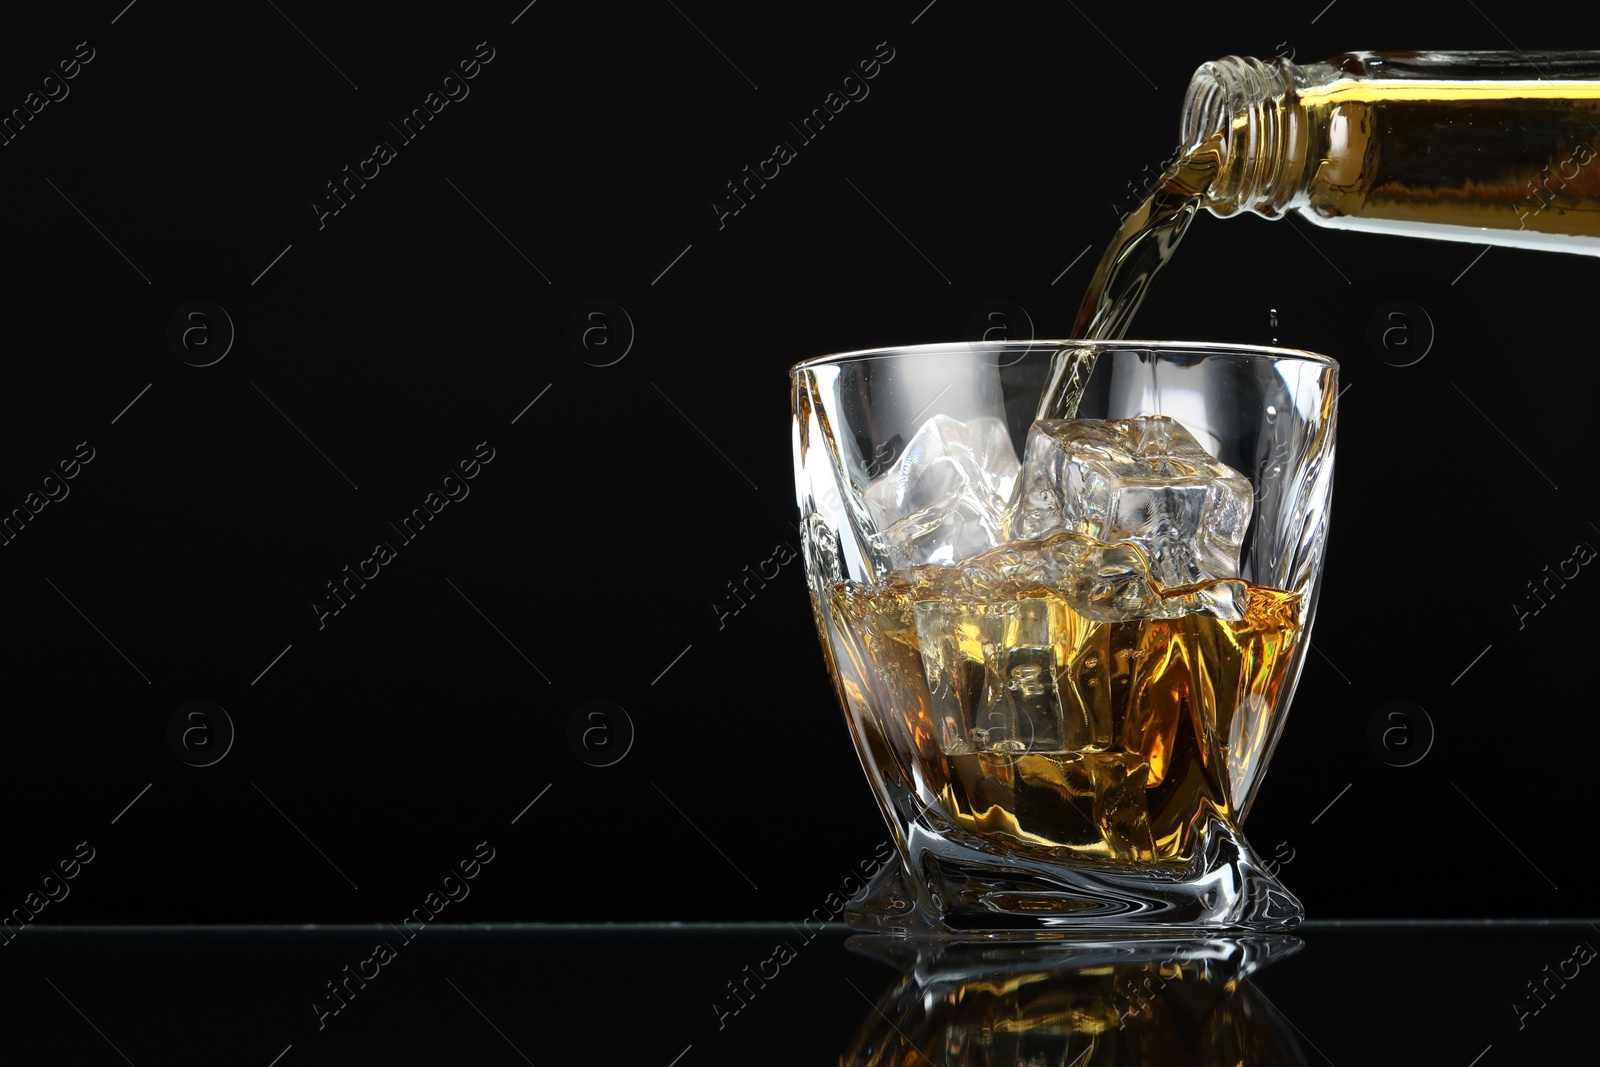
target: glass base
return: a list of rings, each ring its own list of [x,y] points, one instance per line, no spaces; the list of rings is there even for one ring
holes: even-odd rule
[[[885,865],[846,910],[846,921],[855,928],[937,938],[1036,936],[1053,932],[1068,936],[1131,935],[1169,936],[1198,933],[1278,933],[1293,929],[1303,920],[1303,905],[1261,864],[1241,834],[1218,819],[1203,827],[1194,861],[1184,866],[1069,865],[977,848],[952,835],[938,837],[913,824],[900,863]],[[907,866],[905,855],[917,858]]]

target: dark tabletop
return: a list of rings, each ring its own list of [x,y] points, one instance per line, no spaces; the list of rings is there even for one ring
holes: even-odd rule
[[[992,943],[923,951],[897,939],[853,938],[841,924],[822,930],[788,924],[612,927],[446,926],[401,930],[392,927],[34,928],[0,951],[0,995],[7,1021],[0,1039],[10,1062],[299,1065],[366,1062],[700,1065],[758,1063],[1120,1063],[1223,1064],[1230,1048],[1248,1063],[1498,1065],[1584,1061],[1600,982],[1591,972],[1600,931],[1587,921],[1542,923],[1308,924],[1293,937],[1239,942]]]

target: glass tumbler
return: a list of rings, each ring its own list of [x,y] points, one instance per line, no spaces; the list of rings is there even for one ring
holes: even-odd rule
[[[807,585],[822,648],[851,736],[898,851],[846,913],[853,926],[941,937],[1190,931],[1281,931],[1299,924],[1303,910],[1239,832],[1280,734],[1309,640],[1327,535],[1336,422],[1337,364],[1312,352],[1207,343],[1018,341],[942,344],[852,352],[805,361],[792,368],[794,457]]]

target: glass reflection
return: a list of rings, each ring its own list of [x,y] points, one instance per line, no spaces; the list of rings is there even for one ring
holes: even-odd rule
[[[1247,979],[1262,967],[1299,950],[1303,942],[1293,937],[1133,941],[923,944],[878,937],[856,937],[847,943],[852,950],[877,957],[903,972],[865,1019],[853,1045],[840,1059],[841,1067],[1115,1067],[1137,1064],[1204,1067],[1307,1063],[1289,1023]]]

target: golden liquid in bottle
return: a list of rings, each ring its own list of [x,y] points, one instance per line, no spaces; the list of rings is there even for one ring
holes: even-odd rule
[[[1225,152],[1222,130],[1188,151],[1166,170],[1142,205],[1127,217],[1102,257],[1080,307],[1073,336],[1088,341],[1121,339],[1158,272],[1169,262],[1195,214],[1203,206],[1224,217],[1240,209],[1212,188],[1247,183],[1239,173],[1271,161],[1278,169],[1272,181],[1301,192],[1288,202],[1320,225],[1387,234],[1594,253],[1600,251],[1600,80],[1434,80],[1412,77],[1345,78],[1300,89],[1292,97],[1300,114],[1283,123],[1268,162]],[[1255,143],[1243,112],[1233,119],[1233,140],[1240,145]],[[1053,417],[1070,417],[1057,403]]]
[[[1596,251],[1600,224],[1600,82],[1565,80],[1430,81],[1412,78],[1372,78],[1303,89],[1298,96],[1308,121],[1304,122],[1307,210],[1325,225],[1393,234]]]

